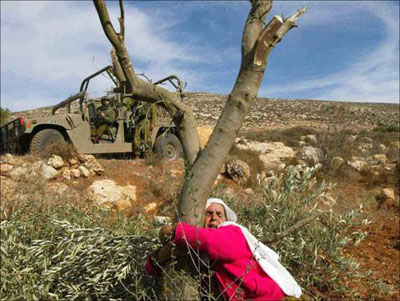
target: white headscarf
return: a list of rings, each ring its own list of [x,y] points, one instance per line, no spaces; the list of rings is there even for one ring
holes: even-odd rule
[[[258,240],[250,233],[248,229],[236,223],[237,219],[236,215],[221,199],[215,198],[211,198],[207,200],[206,209],[213,203],[221,204],[225,208],[227,221],[222,223],[219,227],[231,225],[239,227],[246,239],[250,249],[256,259],[266,274],[275,281],[286,295],[298,298],[301,296],[302,292],[300,287],[295,280],[279,261],[279,257],[278,254]]]

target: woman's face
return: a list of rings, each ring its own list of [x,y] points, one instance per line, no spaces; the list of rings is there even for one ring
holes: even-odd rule
[[[218,228],[218,226],[222,223],[226,221],[225,209],[224,208],[221,204],[213,203],[206,209],[205,214],[204,228]]]

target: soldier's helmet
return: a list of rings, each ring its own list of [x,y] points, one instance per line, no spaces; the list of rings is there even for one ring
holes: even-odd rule
[[[108,102],[109,105],[111,101],[111,98],[108,96],[104,96],[101,98],[101,102],[102,104],[106,104]]]

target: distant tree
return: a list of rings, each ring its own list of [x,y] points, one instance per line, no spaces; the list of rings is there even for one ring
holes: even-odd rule
[[[0,125],[2,125],[6,123],[10,115],[11,111],[9,109],[0,107]]]

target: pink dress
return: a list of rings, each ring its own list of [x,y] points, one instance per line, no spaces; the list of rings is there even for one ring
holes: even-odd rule
[[[240,228],[236,226],[230,225],[217,228],[198,228],[181,222],[177,224],[173,241],[177,246],[184,247],[188,244],[194,248],[206,254],[209,259],[213,262],[212,267],[216,277],[219,291],[224,299],[229,300],[242,300],[246,299],[257,300],[282,300],[285,296],[281,289],[262,269],[254,257]],[[157,269],[151,265],[149,257],[145,267],[146,272],[151,275],[155,275],[159,273]]]

